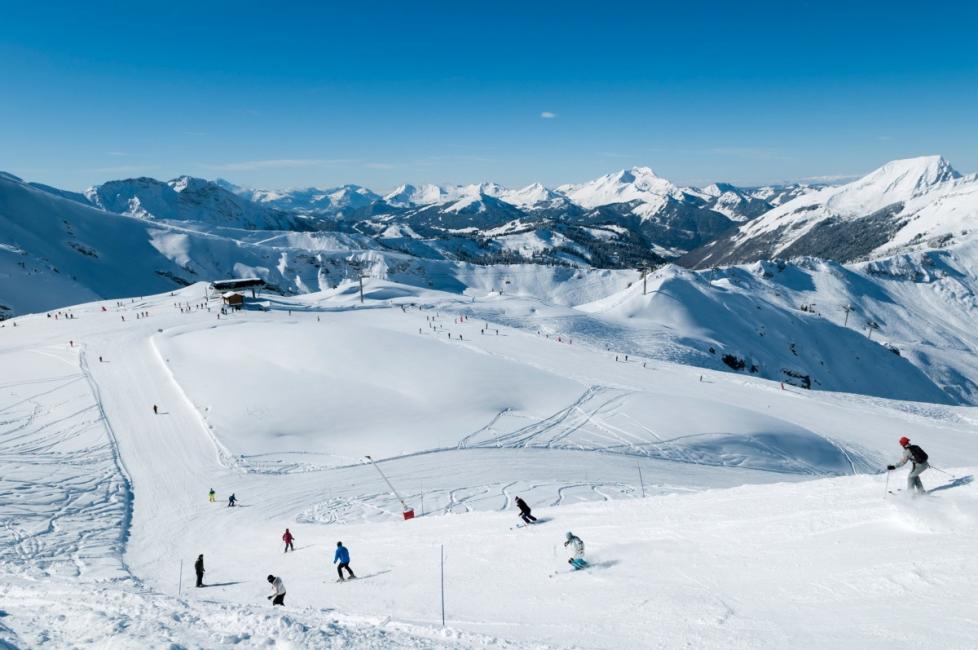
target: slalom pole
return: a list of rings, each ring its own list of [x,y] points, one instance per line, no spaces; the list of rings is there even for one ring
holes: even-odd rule
[[[440,568],[441,608],[442,627],[445,627],[445,610],[444,587],[444,545],[441,545],[440,554],[441,557],[440,562]]]
[[[884,500],[889,491],[888,490],[888,481],[890,472],[887,469],[886,474],[885,484],[884,491]]]

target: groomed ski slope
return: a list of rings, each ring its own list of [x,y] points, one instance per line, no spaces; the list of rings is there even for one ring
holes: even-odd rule
[[[974,647],[976,623],[971,587],[978,572],[978,491],[970,480],[978,447],[978,420],[973,409],[781,388],[776,383],[631,357],[627,363],[599,347],[537,335],[532,314],[489,335],[477,314],[499,312],[499,297],[481,301],[376,282],[363,309],[346,290],[275,302],[272,310],[216,318],[215,311],[180,312],[174,305],[200,302],[202,287],[123,303],[94,303],[73,308],[74,319],[27,316],[0,328],[0,467],[4,488],[0,509],[0,641],[15,647],[224,647],[578,647],[593,648]],[[928,471],[924,484],[938,490],[924,500],[886,494],[879,467],[899,457],[895,439],[904,433],[925,446],[935,465],[959,478]],[[364,453],[373,455],[421,517],[407,523],[374,469],[359,461]],[[561,543],[567,529],[584,538],[593,568],[571,575]],[[360,581],[337,585],[331,562],[336,540],[345,541]],[[544,522],[528,529],[515,528],[514,496],[526,497]],[[288,588],[285,611],[270,609],[265,574],[282,575]],[[444,545],[447,629],[439,625],[439,555]],[[190,566],[199,552],[205,554],[207,589],[195,590]],[[287,526],[296,536],[296,554],[282,554],[279,538]],[[902,487],[905,470],[890,477],[889,489]],[[241,507],[224,506],[233,490]],[[221,501],[206,502],[212,486]]]

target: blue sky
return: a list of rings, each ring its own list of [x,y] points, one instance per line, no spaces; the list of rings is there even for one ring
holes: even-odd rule
[[[512,186],[582,181],[619,168],[645,164],[670,180],[701,185],[718,179],[743,184],[861,174],[893,158],[941,153],[961,171],[978,171],[978,3],[860,2],[697,3],[455,2],[330,3],[322,2],[16,2],[0,0],[0,170],[73,190],[114,178],[189,174],[261,187],[326,186],[352,182],[383,191],[403,182],[475,182],[489,179]]]

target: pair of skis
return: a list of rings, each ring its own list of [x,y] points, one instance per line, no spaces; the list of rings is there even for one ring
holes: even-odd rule
[[[573,558],[568,560],[568,564],[572,567],[569,573],[572,573],[591,568],[591,566],[585,559],[579,559]],[[547,577],[552,578],[562,573],[561,571],[555,571]]]

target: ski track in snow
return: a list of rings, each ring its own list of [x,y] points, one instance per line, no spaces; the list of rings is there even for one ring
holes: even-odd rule
[[[0,548],[0,571],[19,571],[25,567],[30,576],[84,576],[106,571],[118,577],[125,574],[121,559],[127,526],[129,487],[117,464],[116,452],[98,405],[84,372],[65,372],[65,360],[78,364],[77,351],[26,357],[23,351],[0,351],[0,363],[12,374],[23,367],[17,357],[28,361],[33,372],[57,373],[19,383],[7,381],[0,391],[0,515],[4,538]]]

